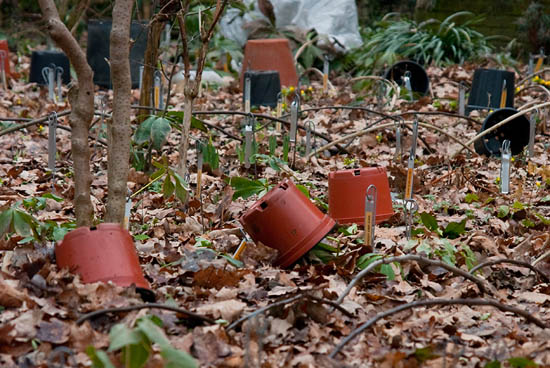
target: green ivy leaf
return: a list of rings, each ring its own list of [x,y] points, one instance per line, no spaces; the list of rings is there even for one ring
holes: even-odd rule
[[[423,212],[419,214],[422,222],[426,228],[432,231],[437,231],[438,227],[438,225],[437,221],[435,217],[426,212]]]
[[[183,351],[178,350],[172,347],[164,347],[161,351],[161,355],[164,360],[164,368],[198,368],[199,366],[196,360],[192,356],[187,353]]]
[[[30,215],[20,210],[14,210],[13,215],[13,223],[15,232],[19,235],[25,237],[29,237],[33,235],[32,231],[36,224],[34,218]]]
[[[174,192],[175,188],[175,186],[171,179],[170,175],[166,175],[163,186],[163,197],[166,199],[170,197]]]
[[[252,180],[242,177],[233,177],[229,179],[229,183],[235,191],[233,195],[233,200],[240,198],[246,199],[256,194],[260,194],[267,189],[265,184],[258,180]]]
[[[0,235],[3,235],[10,231],[11,227],[12,227],[13,217],[14,210],[11,208],[0,213]]]
[[[503,218],[509,215],[510,211],[510,209],[509,207],[505,205],[501,205],[498,210],[497,217],[502,218]]]
[[[151,137],[151,130],[153,123],[157,118],[156,116],[150,116],[144,121],[140,124],[134,135],[134,142],[139,145],[149,141]]]
[[[465,228],[467,220],[467,217],[460,222],[451,222],[447,225],[443,231],[443,236],[448,238],[451,239],[455,239],[457,238],[465,232]]]
[[[479,197],[474,193],[468,193],[465,197],[465,202],[469,204],[473,202],[477,202],[479,201]]]
[[[153,148],[158,151],[162,150],[162,146],[165,142],[171,130],[170,122],[166,119],[162,118],[158,118],[152,123],[151,130],[151,137]]]

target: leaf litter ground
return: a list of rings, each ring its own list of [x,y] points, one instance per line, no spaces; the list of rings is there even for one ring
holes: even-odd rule
[[[411,134],[404,132],[404,156],[395,159],[395,129],[383,129],[357,138],[347,145],[350,154],[319,153],[309,162],[298,153],[293,169],[286,165],[279,172],[263,162],[246,171],[238,160],[240,143],[212,129],[209,134],[220,156],[220,169],[206,171],[202,183],[202,202],[192,196],[196,191],[196,153],[191,151],[191,194],[185,205],[172,196],[164,199],[161,188],[153,186],[134,198],[130,227],[144,272],[159,302],[177,306],[225,323],[211,325],[182,314],[155,308],[103,314],[77,325],[77,319],[88,312],[143,303],[135,291],[108,284],[84,284],[67,270],[56,268],[51,243],[19,243],[23,237],[14,236],[2,242],[0,281],[0,366],[48,366],[48,360],[63,347],[69,348],[77,365],[90,365],[85,347],[108,348],[110,327],[121,322],[131,326],[143,315],[157,315],[162,321],[166,335],[174,347],[191,353],[204,367],[335,367],[435,367],[450,366],[483,367],[491,361],[507,362],[510,358],[524,358],[544,366],[550,365],[549,332],[517,315],[488,306],[444,305],[417,308],[386,317],[362,333],[332,358],[328,357],[338,344],[362,323],[394,307],[418,300],[472,298],[489,298],[520,309],[547,323],[550,317],[550,285],[527,268],[502,262],[482,269],[475,275],[490,287],[485,296],[474,283],[443,268],[412,262],[390,265],[367,274],[338,305],[334,304],[358,271],[377,255],[392,256],[422,254],[466,270],[484,261],[505,258],[533,263],[545,275],[550,276],[550,264],[545,256],[550,247],[550,213],[547,121],[544,116],[539,124],[534,158],[514,157],[510,195],[499,194],[500,161],[463,153],[450,158],[461,146],[442,134],[420,127],[413,195],[419,205],[413,241],[405,240],[405,223],[401,207],[387,222],[377,227],[374,247],[362,246],[363,227],[336,227],[323,242],[329,247],[314,249],[288,270],[270,266],[277,253],[261,244],[248,246],[242,255],[242,268],[220,256],[233,254],[243,238],[237,222],[239,216],[257,200],[257,196],[232,200],[234,192],[225,179],[238,176],[264,179],[272,185],[287,177],[307,187],[311,196],[327,203],[328,173],[333,170],[377,165],[387,168],[392,192],[403,193]],[[3,150],[0,157],[0,201],[5,210],[21,199],[36,197],[52,191],[51,177],[47,174],[47,128],[37,125],[0,137]],[[386,101],[384,113],[455,111],[458,94],[455,82],[469,82],[476,64],[463,67],[428,68],[434,94],[412,103],[402,99]],[[47,199],[44,207],[34,214],[39,221],[73,221],[70,137],[66,131],[58,131],[58,162],[54,191],[63,201]],[[70,108],[66,105],[45,104],[46,90],[14,81],[12,90],[1,95],[0,116],[34,118]],[[301,122],[313,120],[317,131],[336,139],[364,128],[379,117],[363,110],[325,110],[303,113]],[[377,109],[374,89],[353,90],[346,77],[333,78],[334,89],[324,96],[315,80],[302,103],[302,108],[354,104]],[[487,112],[472,112],[477,123],[444,115],[419,115],[420,121],[434,125],[463,142],[476,135]],[[242,98],[234,86],[204,90],[195,110],[241,110]],[[94,141],[92,194],[97,213],[103,213],[106,193],[106,150]],[[202,119],[239,137],[243,117],[233,115],[202,115]],[[176,164],[179,133],[174,130],[155,159],[165,156],[172,167]],[[517,93],[516,106],[544,100],[545,94],[536,88]],[[150,181],[146,173],[132,169],[128,180],[134,193]],[[261,153],[268,154],[268,131],[256,133]],[[443,230],[464,220],[464,228],[451,237]],[[161,367],[163,363],[158,351],[146,366]],[[182,94],[171,97],[176,109],[182,110]],[[242,318],[262,308],[267,310],[241,322]],[[195,130],[192,134],[205,140],[209,135]],[[299,132],[299,141],[304,142],[305,133]],[[69,126],[64,117],[59,124]],[[317,139],[316,146],[327,143]],[[272,114],[267,108],[259,113]]]

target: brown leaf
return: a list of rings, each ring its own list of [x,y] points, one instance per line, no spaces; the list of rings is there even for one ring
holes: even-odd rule
[[[44,321],[40,322],[37,334],[36,336],[39,340],[56,344],[63,344],[69,340],[70,330],[70,326],[66,323],[55,318],[53,318],[48,322]]]

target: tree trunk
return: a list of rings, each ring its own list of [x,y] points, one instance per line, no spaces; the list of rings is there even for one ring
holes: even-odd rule
[[[153,73],[154,73],[158,58],[158,48],[163,27],[163,23],[156,18],[151,21],[149,27],[147,45],[144,58],[144,66],[142,78],[142,88],[139,102],[140,106],[151,106],[151,92],[153,84]],[[147,115],[151,114],[150,110],[144,109],[140,109],[138,113],[138,121],[143,121]]]
[[[112,16],[113,21],[110,37],[110,56],[111,76],[114,96],[112,120],[109,125],[108,164],[108,195],[105,222],[123,223],[127,190],[127,181],[129,166],[131,130],[131,81],[129,57],[130,53],[130,29],[133,0],[115,0]]]
[[[93,210],[90,195],[90,190],[92,179],[90,168],[90,151],[88,141],[89,128],[93,118],[94,110],[94,96],[93,73],[87,61],[86,56],[76,40],[61,21],[53,0],[39,0],[39,4],[51,38],[66,54],[75,70],[78,80],[76,85],[69,94],[69,100],[72,110],[69,121],[72,129],[71,140],[71,147],[74,164],[74,179],[75,187],[74,202],[76,221],[76,226],[92,226]]]

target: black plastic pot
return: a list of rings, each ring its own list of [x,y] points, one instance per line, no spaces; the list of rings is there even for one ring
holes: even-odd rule
[[[509,71],[490,69],[475,69],[471,90],[469,96],[466,110],[466,114],[475,109],[487,109],[489,108],[496,109],[500,108],[501,99],[504,82],[506,80],[506,88],[507,94],[505,103],[505,107],[513,108],[514,104],[514,73]]]
[[[411,87],[412,91],[425,96],[429,91],[429,78],[424,68],[419,64],[413,61],[399,61],[386,71],[385,76],[386,79],[393,80],[400,86],[404,85],[402,78],[408,70],[410,73]]]
[[[106,60],[109,60],[110,54],[110,34],[112,26],[112,21],[108,20],[88,20],[88,27],[87,52],[87,59],[94,73],[94,83],[102,87],[111,88],[112,86],[110,71],[110,67]],[[130,50],[130,68],[131,72],[132,88],[139,88],[139,67],[143,64],[144,56],[147,44],[147,36],[148,30],[146,25],[138,22],[132,22],[130,32],[133,43]]]
[[[47,50],[43,51],[33,51],[31,55],[31,62],[29,80],[30,83],[35,83],[43,85],[47,85],[47,81],[43,78],[42,69],[46,67],[59,67],[63,68],[62,81],[63,84],[68,84],[70,81],[70,65],[69,60],[63,52],[54,50]]]
[[[264,106],[275,107],[277,104],[277,97],[281,90],[281,85],[278,71],[246,71],[244,74],[244,79],[250,78],[251,85],[250,102],[251,106]]]
[[[501,145],[504,140],[509,140],[511,148],[512,155],[516,155],[522,152],[525,146],[529,143],[530,125],[528,118],[524,115],[522,115],[505,124],[494,131],[484,136],[474,143],[475,151],[479,154],[490,156],[500,156]],[[492,112],[484,121],[480,132],[492,127],[507,118],[519,112],[512,108],[504,108]]]

